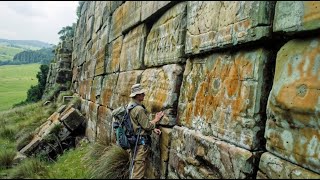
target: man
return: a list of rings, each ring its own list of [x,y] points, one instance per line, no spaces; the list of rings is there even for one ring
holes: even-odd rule
[[[140,136],[136,150],[136,155],[134,161],[133,171],[130,179],[142,179],[144,176],[146,168],[146,164],[148,156],[150,152],[151,138],[152,129],[157,135],[161,135],[161,130],[156,127],[156,123],[161,119],[164,114],[162,111],[156,113],[155,118],[151,122],[146,114],[146,110],[142,104],[145,94],[146,90],[142,88],[140,84],[136,84],[131,87],[131,92],[130,97],[132,98],[129,104],[129,106],[134,103],[139,104],[130,111],[130,116],[133,126],[135,134],[137,132],[139,124],[141,128]],[[131,157],[134,153],[134,149],[131,149]]]

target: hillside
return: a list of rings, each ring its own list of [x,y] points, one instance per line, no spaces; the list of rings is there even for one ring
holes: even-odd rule
[[[28,50],[38,50],[44,48],[52,48],[53,46],[54,45],[50,44],[40,41],[34,40],[16,40],[0,39],[0,61],[9,61],[13,60],[14,56],[19,53]]]
[[[18,46],[26,49],[35,48],[39,49],[42,48],[48,48],[53,46],[53,45],[48,43],[36,40],[12,40],[4,39],[0,39],[0,45],[14,46]]]
[[[5,45],[1,45],[0,43],[0,61],[4,61],[13,60],[13,57],[17,54],[25,50],[26,50],[26,49],[16,46],[18,47],[16,47]]]

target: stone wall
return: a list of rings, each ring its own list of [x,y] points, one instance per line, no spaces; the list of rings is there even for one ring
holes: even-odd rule
[[[101,139],[114,142],[111,124],[111,110],[129,102],[130,87],[136,83],[140,83],[148,90],[144,102],[152,118],[157,111],[164,110],[167,116],[160,123],[163,134],[159,137],[153,134],[152,152],[146,176],[150,178],[234,178],[238,179],[251,178],[320,178],[320,44],[319,34],[320,26],[320,2],[312,1],[295,1],[291,2],[279,1],[190,1],[186,2],[162,1],[86,1],[81,10],[81,15],[78,21],[73,42],[72,63],[72,88],[82,99],[81,112],[85,115],[87,123],[86,134],[91,142]]]

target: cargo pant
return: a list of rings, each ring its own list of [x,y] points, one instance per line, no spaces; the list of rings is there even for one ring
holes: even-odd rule
[[[148,145],[138,145],[136,153],[136,156],[134,162],[132,177],[131,179],[140,179],[144,178],[147,163],[149,154],[150,152],[150,146]],[[132,161],[133,151],[134,150],[131,150],[131,154],[130,152],[131,158],[130,158]]]

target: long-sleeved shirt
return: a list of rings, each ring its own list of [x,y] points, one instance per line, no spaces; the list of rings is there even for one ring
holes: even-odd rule
[[[137,132],[138,125],[140,125],[142,129],[140,135],[151,135],[152,131],[155,127],[155,124],[151,123],[147,115],[147,113],[145,109],[142,104],[138,101],[132,98],[132,99],[129,104],[129,106],[134,103],[138,104],[138,106],[137,106],[130,111],[130,116],[132,124],[133,124],[134,132]]]

